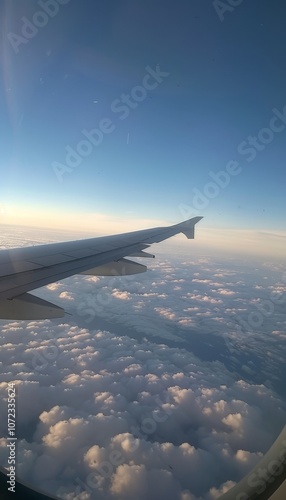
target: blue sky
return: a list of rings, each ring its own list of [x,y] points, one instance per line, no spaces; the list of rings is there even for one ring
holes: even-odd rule
[[[5,0],[0,4],[2,76],[0,85],[0,224],[17,224],[17,229],[1,226],[1,246],[34,244],[46,238],[38,228],[30,234],[20,224],[54,227],[56,235],[67,240],[73,228],[103,233],[133,230],[162,223],[176,223],[182,219],[201,214],[204,218],[196,228],[196,241],[172,240],[169,248],[180,247],[180,256],[176,259],[163,245],[150,250],[159,257],[148,265],[153,269],[139,279],[115,280],[76,276],[41,291],[48,300],[61,304],[74,315],[66,322],[9,323],[1,326],[3,373],[11,381],[11,373],[19,380],[19,475],[57,492],[62,486],[68,494],[74,488],[75,472],[83,482],[93,470],[95,461],[104,464],[117,445],[123,450],[124,475],[121,468],[111,482],[108,477],[100,498],[139,498],[141,485],[149,486],[155,498],[181,498],[181,492],[194,487],[194,495],[208,494],[212,500],[229,481],[233,484],[251,469],[272,442],[284,421],[285,386],[277,382],[284,368],[285,304],[274,302],[273,295],[285,293],[285,125],[278,114],[286,115],[285,8],[281,0],[242,0],[240,5],[225,13],[223,22],[210,0]],[[157,410],[156,393],[177,410],[150,440],[141,439],[136,452],[124,434]],[[66,162],[67,148],[78,156],[84,130],[109,129],[97,146],[72,169]],[[141,92],[142,101],[122,121],[117,102]],[[34,369],[35,355],[50,346],[57,355],[41,370]],[[257,135],[264,140],[253,149],[248,143]],[[247,267],[233,259],[239,255],[247,260]],[[70,233],[56,231],[64,225]],[[223,253],[231,252],[231,261]],[[256,255],[263,256],[262,266]]]
[[[206,218],[202,223],[209,228],[266,229],[285,230],[285,153],[286,121],[274,121],[280,132],[261,132],[267,144],[259,143],[255,155],[238,153],[238,146],[252,136],[257,136],[262,129],[269,128],[274,108],[282,113],[286,105],[285,88],[285,8],[279,1],[268,2],[264,1],[243,2],[231,11],[226,11],[222,22],[212,2],[114,1],[69,1],[64,5],[54,4],[54,16],[38,14],[48,2],[8,1],[1,5],[1,17],[5,34],[2,54],[3,68],[0,99],[2,111],[0,122],[1,139],[0,154],[1,184],[0,188],[1,222],[21,222],[21,214],[27,211],[31,220],[43,212],[65,216],[99,214],[112,218],[175,222],[198,213]],[[112,122],[112,131],[70,172],[55,173],[55,162],[65,165],[67,146],[75,150],[84,137],[82,131],[98,128],[100,121],[107,118]],[[112,104],[141,85],[148,72],[145,67],[168,73],[154,89],[146,90],[141,102],[137,102],[123,121],[121,113],[112,110]],[[208,193],[208,183],[214,181],[209,174],[224,170],[231,160],[237,162],[237,175],[231,175],[226,187],[216,187],[215,196],[206,198],[197,211],[194,192]],[[23,17],[33,24],[28,29]],[[35,24],[42,22],[46,25],[36,28]],[[150,77],[149,84],[157,82]]]

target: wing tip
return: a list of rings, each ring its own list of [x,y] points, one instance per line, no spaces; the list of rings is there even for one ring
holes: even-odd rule
[[[202,218],[203,220],[203,216],[198,216],[187,220],[183,222],[178,225],[180,228],[180,232],[181,232],[189,239],[194,239],[194,234],[195,226]]]

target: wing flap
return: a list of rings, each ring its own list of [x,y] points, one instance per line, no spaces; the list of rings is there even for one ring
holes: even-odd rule
[[[10,299],[27,292],[54,282],[89,270],[102,265],[110,263],[132,253],[147,247],[147,245],[142,245],[138,244],[129,247],[121,248],[100,254],[98,254],[88,257],[77,259],[59,264],[44,267],[28,272],[16,273],[13,275],[5,276],[0,279],[0,300]]]
[[[0,302],[0,319],[4,319],[35,320],[50,318],[59,318],[65,315],[65,310],[58,306],[33,295],[27,293],[13,299],[7,299]]]

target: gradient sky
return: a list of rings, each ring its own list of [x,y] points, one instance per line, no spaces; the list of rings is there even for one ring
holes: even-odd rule
[[[58,5],[56,16],[46,15],[47,19],[37,17],[37,12],[42,11],[41,2],[8,0],[1,5],[2,28],[4,32],[2,55],[3,68],[0,96],[1,109],[0,128],[1,135],[0,156],[1,185],[0,194],[1,223],[20,223],[25,212],[25,223],[40,221],[44,212],[53,214],[54,224],[65,217],[72,224],[73,215],[99,214],[103,217],[130,220],[161,220],[173,223],[198,213],[206,218],[201,223],[209,228],[270,229],[280,231],[285,229],[285,156],[286,128],[280,120],[274,123],[281,128],[255,155],[238,153],[238,146],[269,126],[275,108],[282,113],[286,104],[285,35],[285,8],[281,0],[243,2],[231,11],[224,12],[222,22],[212,2],[120,1],[71,0],[65,5]],[[84,137],[81,131],[97,128],[103,118],[110,118],[114,129],[69,173],[65,172],[59,181],[53,167],[55,161],[65,164],[66,146],[75,149]],[[122,114],[111,110],[112,103],[142,83],[148,65],[155,70],[157,65],[168,75],[121,121]],[[209,173],[224,170],[231,160],[239,163],[236,176],[231,176],[227,187],[217,188],[213,198],[207,197],[198,205],[194,190],[206,191],[209,182],[214,182]],[[23,16],[30,21],[46,23],[27,39],[14,37],[25,34]]]
[[[137,454],[130,454],[125,442],[124,461],[131,475],[114,478],[112,498],[136,498],[144,481],[152,486],[155,498],[183,498],[180,492],[193,486],[195,495],[213,500],[227,483],[238,481],[264,453],[285,420],[285,376],[285,304],[270,302],[273,293],[285,294],[285,265],[270,260],[285,258],[285,158],[286,130],[285,7],[280,0],[252,0],[220,14],[212,0],[141,0],[3,0],[0,7],[2,30],[2,76],[0,88],[0,216],[1,246],[23,246],[45,241],[44,229],[28,234],[23,224],[55,227],[48,240],[64,225],[70,232],[60,232],[59,238],[68,240],[73,228],[106,233],[177,222],[199,214],[205,216],[196,229],[196,241],[172,240],[169,248],[180,248],[176,257],[162,245],[149,273],[125,280],[76,276],[40,291],[50,302],[62,304],[70,314],[65,322],[0,323],[0,341],[5,381],[24,373],[19,385],[19,474],[49,489],[74,488],[74,470],[84,482],[91,469],[96,445],[103,450],[98,462],[105,461],[115,437],[118,441],[147,411],[157,410],[153,398],[145,402],[146,391],[167,395],[172,388],[178,413],[173,413],[162,434],[141,442]],[[56,175],[55,166],[70,170],[66,164],[67,147],[77,151],[86,131],[98,128],[103,119],[113,130],[70,172]],[[167,74],[123,120],[117,102],[133,92],[156,70]],[[32,356],[50,346],[57,346],[57,354],[41,372],[35,369]],[[250,136],[258,136],[268,143],[247,151]],[[196,444],[196,452],[187,444],[184,462],[176,450],[183,442]],[[107,417],[95,435],[93,424],[102,410]],[[140,479],[132,490],[133,461],[139,467]],[[79,417],[73,428],[66,431],[65,422]],[[83,462],[87,447],[92,446],[89,463]],[[137,394],[142,395],[142,405],[137,413]],[[247,266],[234,259],[238,255],[247,260]],[[109,402],[99,398],[111,390]],[[54,453],[53,443],[61,443],[58,452]],[[0,446],[0,464],[3,460],[4,446]],[[226,251],[232,252],[229,261],[223,257]],[[65,391],[67,374],[71,391]],[[263,265],[258,264],[257,255],[263,256]],[[194,422],[194,430],[190,429],[188,419]],[[161,472],[152,475],[158,464]],[[89,432],[80,434],[86,424]],[[42,14],[50,5],[50,14]],[[253,317],[260,323],[253,327]]]

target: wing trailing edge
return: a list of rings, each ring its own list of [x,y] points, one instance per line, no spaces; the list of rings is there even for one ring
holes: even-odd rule
[[[0,250],[0,319],[38,319],[63,317],[65,313],[62,308],[30,294],[29,292],[36,289],[77,274],[88,274],[100,276],[121,276],[145,272],[147,268],[142,264],[126,259],[126,257],[142,257],[153,258],[154,256],[144,251],[153,244],[166,240],[179,233],[183,233],[188,239],[194,239],[194,227],[203,217],[195,217],[178,224],[141,230],[132,232],[88,239],[11,249]]]
[[[57,318],[63,317],[65,313],[64,309],[54,304],[28,293],[25,293],[15,298],[0,301],[0,319],[7,319],[30,320],[34,319],[35,320]]]

